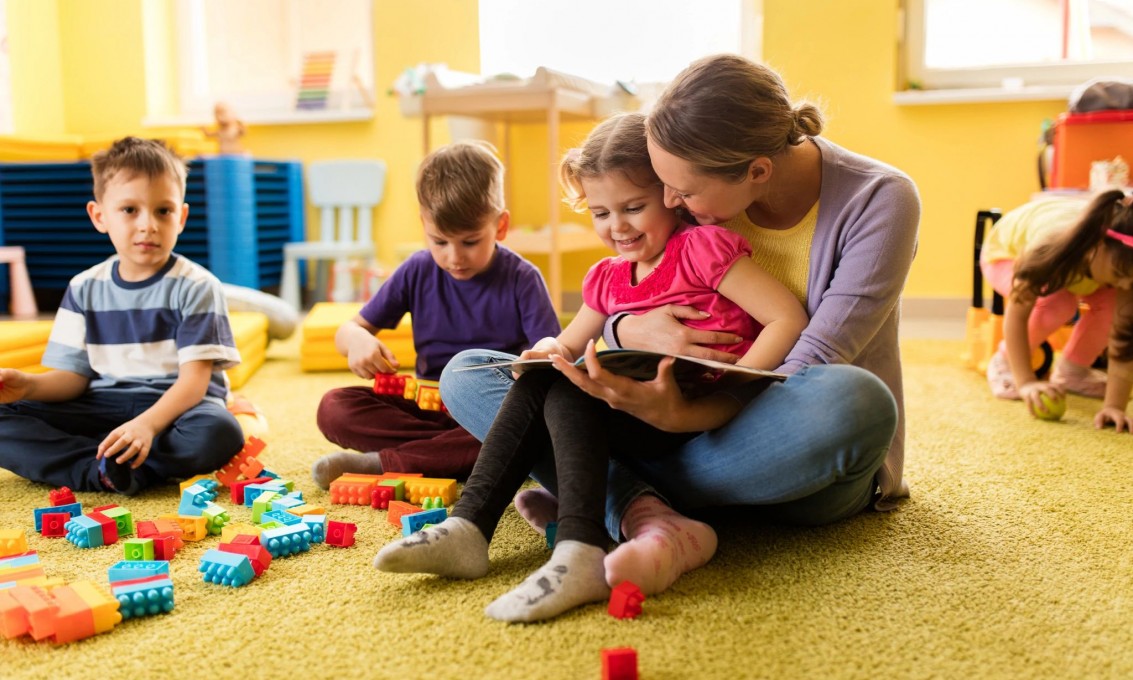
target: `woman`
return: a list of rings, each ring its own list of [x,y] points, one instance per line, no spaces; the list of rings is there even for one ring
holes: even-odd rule
[[[631,580],[648,593],[664,590],[683,573],[708,561],[715,547],[715,535],[708,526],[684,517],[668,504],[684,510],[721,505],[764,505],[776,519],[817,526],[854,515],[872,504],[884,509],[909,492],[902,478],[904,420],[897,330],[900,296],[915,250],[920,204],[914,183],[894,168],[848,151],[820,137],[823,116],[812,104],[792,104],[781,78],[771,69],[734,55],[719,55],[695,61],[670,84],[649,115],[647,134],[652,163],[666,190],[666,204],[683,207],[699,224],[721,224],[751,241],[754,258],[802,300],[811,321],[779,370],[791,374],[785,382],[771,385],[725,426],[692,439],[671,456],[612,464],[607,505],[607,529],[615,540],[627,539],[605,559],[608,583]],[[606,326],[607,344],[728,360],[736,358],[700,346],[737,341],[726,333],[697,331],[679,323],[701,315],[695,308],[668,306],[643,315],[614,317]],[[483,438],[513,378],[507,370],[453,372],[461,366],[508,358],[497,353],[469,351],[456,356],[442,374],[441,395],[454,418],[475,435]],[[663,430],[682,401],[667,366],[654,381],[636,382],[601,371],[593,360],[585,371],[561,364],[560,370],[588,393]],[[515,500],[518,509],[536,528],[555,519],[553,468],[549,465],[532,473],[545,489],[524,492]]]

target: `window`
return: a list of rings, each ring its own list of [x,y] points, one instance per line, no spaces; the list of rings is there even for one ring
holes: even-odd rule
[[[172,51],[153,38],[147,40],[147,60],[152,48],[172,53],[172,64],[165,75],[175,80],[165,111],[150,111],[151,117],[164,114],[191,120],[211,120],[214,103],[224,100],[247,122],[295,122],[304,118],[326,120],[338,117],[349,119],[372,116],[374,73],[371,2],[366,0],[178,0],[169,20],[168,34],[176,43]],[[158,13],[160,4],[146,3],[145,7]],[[157,78],[162,70],[152,69]]]
[[[1031,87],[1056,87],[1063,97],[1071,88],[1090,79],[1103,76],[1133,78],[1133,4],[1128,0],[905,0],[905,73],[901,89],[996,88],[1021,91]]]
[[[479,0],[481,75],[508,73],[527,78],[540,66],[604,83],[619,81],[667,82],[693,60],[712,53],[729,52],[757,58],[760,30],[758,19],[760,3],[756,0],[704,0],[694,3],[682,0]]]

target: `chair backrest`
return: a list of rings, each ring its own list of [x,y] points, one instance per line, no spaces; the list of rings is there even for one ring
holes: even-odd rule
[[[361,243],[372,243],[372,224],[371,209],[380,202],[383,196],[387,169],[386,161],[375,159],[371,160],[348,160],[316,161],[308,164],[306,175],[309,198],[312,204],[320,208],[320,240],[324,242]]]

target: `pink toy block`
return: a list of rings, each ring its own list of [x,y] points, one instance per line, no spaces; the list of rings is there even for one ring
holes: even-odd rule
[[[334,521],[329,521],[327,526],[325,542],[330,545],[341,547],[349,547],[355,544],[354,535],[357,529],[356,524]]]
[[[601,649],[602,671],[602,680],[638,680],[637,663],[637,654],[635,649],[631,647]]]

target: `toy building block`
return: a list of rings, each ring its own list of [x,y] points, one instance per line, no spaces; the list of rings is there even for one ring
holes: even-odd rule
[[[261,484],[271,481],[271,478],[264,476],[259,476],[251,479],[238,480],[229,485],[230,489],[230,495],[231,499],[234,504],[243,505],[245,501],[245,495],[244,491],[246,486],[253,484]]]
[[[302,519],[298,516],[284,510],[272,510],[264,512],[261,516],[261,521],[266,522],[273,521],[285,526],[301,523]]]
[[[46,513],[42,516],[41,523],[41,534],[45,537],[62,537],[66,535],[65,523],[70,520],[71,516],[67,513]]]
[[[120,612],[123,620],[173,611],[174,605],[174,592],[173,583],[168,574],[120,582],[111,584],[111,592],[120,605]]]
[[[405,480],[397,479],[390,480],[383,480],[377,483],[379,487],[391,487],[394,491],[394,495],[391,500],[403,501],[406,500],[406,485]]]
[[[58,604],[45,590],[35,587],[18,586],[0,591],[0,632],[9,640],[28,634],[37,642],[53,635],[55,630],[55,621],[58,611]]]
[[[228,463],[215,473],[215,477],[220,483],[230,487],[238,480],[241,474],[240,467],[246,464],[249,459],[257,457],[262,452],[266,445],[263,441],[255,437],[249,437],[241,451],[234,456]]]
[[[602,680],[638,680],[637,661],[637,654],[635,649],[631,647],[623,647],[619,648],[606,648],[601,650],[602,674]]]
[[[55,623],[54,642],[59,643],[69,642],[111,630],[122,619],[118,601],[93,582],[87,581],[77,581],[71,584],[53,589],[50,594],[59,606]]]
[[[256,478],[263,472],[265,468],[262,462],[257,458],[252,457],[244,460],[238,467],[241,476],[247,479]]]
[[[78,516],[82,514],[82,508],[80,503],[74,503],[65,505],[44,507],[33,509],[35,532],[42,532],[41,521],[42,515],[48,513],[57,513],[66,512],[72,517]]]
[[[401,518],[402,516],[416,513],[422,511],[419,507],[409,503],[401,501],[390,501],[388,508],[387,521],[398,528],[402,528]]]
[[[447,516],[447,512],[444,507],[417,512],[412,514],[407,514],[401,517],[401,523],[404,536],[408,536],[422,529],[427,524],[437,524],[444,520]]]
[[[202,514],[205,508],[207,503],[216,497],[216,491],[212,491],[200,485],[194,485],[187,488],[182,492],[180,503],[178,510],[178,514],[184,516],[198,516]]]
[[[299,497],[290,494],[273,500],[271,509],[274,511],[279,511],[290,512],[292,508],[304,505],[303,500]]]
[[[439,383],[436,381],[431,381],[419,380],[416,398],[416,402],[420,410],[448,412],[441,400],[439,389]]]
[[[309,528],[312,534],[311,541],[312,544],[325,542],[327,523],[327,517],[323,514],[306,514],[301,516],[303,524]]]
[[[355,544],[354,537],[357,527],[354,523],[349,523],[334,521],[329,521],[326,528],[326,536],[325,540],[327,544],[339,547],[349,547]]]
[[[330,484],[330,502],[334,504],[367,505],[371,504],[372,489],[381,480],[375,475],[365,475],[347,474],[339,477]]]
[[[22,553],[2,558],[0,558],[0,574],[3,570],[15,567],[20,567],[39,563],[40,559],[37,550],[29,550]]]
[[[440,496],[446,506],[452,505],[456,499],[456,479],[437,479],[420,477],[416,478],[408,477],[404,479],[407,500],[413,504],[420,505],[423,498]]]
[[[64,486],[49,492],[49,501],[51,506],[59,506],[77,503],[72,490],[68,487]]]
[[[202,515],[206,521],[206,530],[209,535],[217,535],[221,534],[223,528],[230,520],[228,512],[220,506],[208,501]]]
[[[251,517],[252,521],[257,523],[269,520],[262,520],[262,516],[266,513],[271,511],[271,505],[274,500],[280,497],[278,493],[269,491],[260,494],[252,505],[252,513]]]
[[[102,535],[102,545],[112,545],[118,541],[118,528],[116,522],[102,513],[97,511],[92,511],[86,515],[100,524]]]
[[[199,571],[203,573],[204,581],[234,587],[244,586],[256,576],[250,560],[246,555],[230,553],[215,549],[210,549],[202,556]]]
[[[155,560],[172,560],[176,553],[177,549],[175,540],[172,536],[164,535],[152,537],[154,556]]]
[[[37,551],[28,551],[21,554],[0,559],[0,589],[9,588],[21,585],[38,585],[46,579]]]
[[[305,503],[305,504],[293,507],[288,510],[290,513],[301,516],[310,515],[325,515],[325,509],[321,506]]]
[[[225,543],[230,543],[238,536],[242,535],[259,537],[263,529],[248,523],[239,522],[226,524],[223,528],[221,534],[221,541]]]
[[[223,552],[245,555],[249,560],[254,572],[254,577],[260,576],[271,564],[272,556],[270,552],[263,546],[257,543],[253,544],[247,543],[222,543],[218,544],[218,549]]]
[[[399,396],[410,400],[414,399],[416,392],[416,380],[411,376],[404,374],[393,373],[395,374],[377,374],[374,381],[373,390],[375,394]]]
[[[23,529],[0,529],[0,557],[4,557],[24,553],[28,551],[28,546],[26,536]]]
[[[171,520],[177,523],[182,530],[181,539],[185,541],[199,541],[204,539],[208,535],[206,519],[202,516],[184,516],[167,514],[162,516],[158,519],[167,520]]]
[[[85,515],[79,515],[69,520],[65,526],[66,533],[65,538],[70,542],[80,548],[95,548],[103,545],[102,525],[97,521]]]
[[[646,597],[635,583],[627,580],[620,583],[612,589],[607,612],[612,616],[619,619],[635,618],[642,613],[642,604]]]
[[[389,486],[377,485],[372,489],[370,506],[375,509],[388,509],[390,501],[395,500],[395,489]]]
[[[189,487],[194,485],[203,480],[207,480],[213,484],[214,488],[217,483],[214,477],[202,474],[194,476],[179,483],[179,492],[182,492]]]
[[[154,558],[154,551],[153,546],[154,542],[152,538],[132,538],[124,540],[123,543],[125,560],[139,560],[152,561]]]
[[[275,558],[285,557],[309,550],[312,537],[312,531],[302,523],[296,525],[265,530],[260,537],[261,542]]]
[[[128,581],[170,574],[170,566],[168,561],[154,560],[124,560],[116,563],[108,569],[108,580],[112,583],[119,581]]]
[[[446,507],[443,498],[439,496],[433,497],[425,497],[421,499],[421,505],[422,509],[432,509]]]
[[[111,519],[116,523],[118,536],[120,538],[134,534],[135,530],[135,526],[132,514],[128,509],[115,505],[114,506],[103,508],[97,508],[94,510],[100,512],[105,516]]]
[[[545,529],[545,535],[548,548],[553,549],[555,543],[557,532],[557,522],[548,522],[548,523]]]
[[[251,508],[255,502],[262,495],[269,492],[277,494],[277,497],[283,497],[286,493],[285,487],[273,480],[266,482],[255,484],[250,484],[244,487],[244,505]]]

